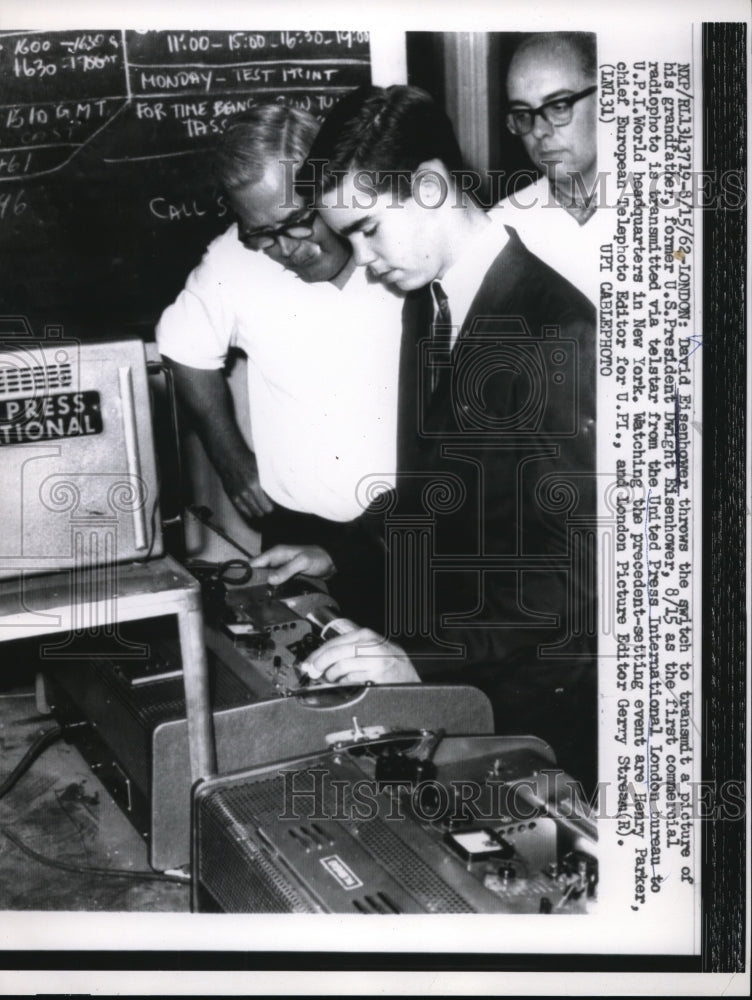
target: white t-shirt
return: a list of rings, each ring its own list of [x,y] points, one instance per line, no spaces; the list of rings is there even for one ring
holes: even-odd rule
[[[248,359],[248,386],[253,443],[262,487],[272,499],[289,508],[340,521],[351,520],[363,511],[358,485],[364,477],[377,475],[386,490],[395,483],[397,400],[402,299],[380,284],[368,283],[364,268],[357,268],[341,291],[329,282],[307,283],[262,254],[241,246],[235,225],[212,242],[175,302],[165,310],[157,327],[157,344],[161,353],[187,367],[221,369],[230,347],[242,348]]]
[[[504,199],[490,210],[490,215],[516,230],[526,248],[557,271],[580,290],[597,306],[600,298],[600,246],[613,238],[608,232],[608,212],[603,209],[597,210],[583,226],[572,215],[554,201],[546,177],[541,177],[537,182]]]

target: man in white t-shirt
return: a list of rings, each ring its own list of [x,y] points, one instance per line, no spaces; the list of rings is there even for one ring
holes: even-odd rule
[[[330,231],[293,193],[294,166],[305,158],[319,125],[312,116],[281,104],[259,105],[230,122],[217,149],[217,174],[238,221],[212,243],[175,302],[164,311],[157,328],[157,345],[174,372],[179,397],[191,415],[202,442],[236,508],[262,530],[265,545],[278,540],[326,543],[326,537],[307,537],[311,526],[325,530],[358,517],[364,506],[357,490],[364,477],[383,479],[384,490],[393,485],[396,460],[397,391],[402,299],[353,265],[349,244]],[[247,444],[236,423],[224,369],[230,349],[239,348],[247,355],[252,447]]]
[[[604,209],[597,211],[597,60],[594,34],[582,32],[537,33],[524,38],[512,57],[506,79],[508,106],[505,123],[512,134],[519,136],[531,161],[542,175],[535,184],[510,193],[493,211],[506,224],[516,229],[527,248],[559,272],[597,304],[599,296],[599,246],[607,240]]]

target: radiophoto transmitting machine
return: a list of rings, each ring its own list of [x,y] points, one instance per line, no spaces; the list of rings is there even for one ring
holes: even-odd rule
[[[107,628],[91,629],[85,615],[40,631],[64,631],[45,672],[44,697],[94,770],[147,841],[151,865],[160,871],[191,864],[194,909],[242,912],[580,912],[594,906],[597,882],[596,831],[575,782],[557,769],[552,749],[533,736],[494,736],[491,706],[482,693],[470,687],[422,685],[339,687],[312,682],[299,668],[308,651],[339,627],[340,611],[322,584],[301,577],[275,589],[239,559],[223,566],[195,560],[183,565],[163,554],[158,471],[153,442],[149,376],[140,340],[85,344],[57,337],[0,339],[0,442],[5,472],[0,489],[3,535],[0,541],[0,604],[4,623],[43,613],[51,587],[80,611],[88,606],[82,586],[96,589],[92,601],[113,604]],[[212,709],[191,696],[185,634],[159,606],[163,589],[143,567],[166,567],[203,611],[205,647]],[[118,610],[134,600],[149,611],[120,620]],[[201,716],[213,734],[216,757],[202,743]],[[140,579],[141,595],[127,588]]]

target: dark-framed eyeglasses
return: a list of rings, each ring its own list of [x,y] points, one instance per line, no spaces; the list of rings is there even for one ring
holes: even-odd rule
[[[317,212],[315,208],[303,215],[288,221],[276,228],[268,227],[252,230],[245,230],[238,221],[238,237],[243,246],[252,250],[260,250],[269,249],[280,238],[286,237],[297,240],[308,239],[312,235]]]
[[[569,124],[572,119],[574,105],[597,90],[597,85],[593,85],[581,91],[546,102],[536,109],[518,108],[508,110],[505,119],[508,130],[515,135],[523,136],[527,134],[533,129],[536,117],[540,115],[550,125],[557,127]]]

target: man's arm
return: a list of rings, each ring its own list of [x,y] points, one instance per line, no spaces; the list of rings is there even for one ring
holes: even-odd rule
[[[261,488],[256,459],[240,432],[235,418],[231,395],[223,371],[219,369],[201,369],[184,365],[169,358],[165,358],[173,373],[177,395],[188,413],[209,457],[218,473],[229,498],[241,514],[249,518],[261,517],[273,511],[273,503]]]

